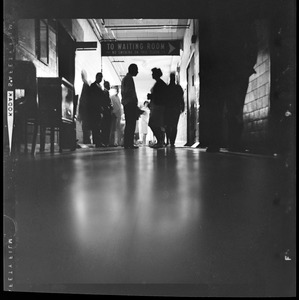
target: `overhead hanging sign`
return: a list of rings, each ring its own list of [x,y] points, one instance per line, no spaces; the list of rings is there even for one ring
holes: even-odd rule
[[[80,50],[78,51],[87,50],[96,50],[97,48],[97,42],[75,42],[75,46],[77,51]]]
[[[159,40],[155,41],[102,41],[101,46],[102,56],[139,56],[146,55],[144,56],[159,55],[180,55],[180,40]]]

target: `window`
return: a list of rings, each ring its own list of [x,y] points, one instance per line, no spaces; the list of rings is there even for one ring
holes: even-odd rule
[[[48,24],[46,21],[42,20],[38,20],[37,23],[37,37],[38,35],[37,44],[37,56],[39,60],[46,64],[50,63],[49,62],[49,35]]]
[[[34,19],[20,19],[18,22],[18,44],[34,55],[36,54],[35,43],[36,43],[35,28],[35,23]]]

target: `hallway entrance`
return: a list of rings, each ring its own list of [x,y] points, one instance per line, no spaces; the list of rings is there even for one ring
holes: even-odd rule
[[[197,143],[199,138],[198,135],[198,108],[197,110],[198,99],[196,99],[195,75],[195,67],[194,54],[192,54],[192,57],[188,65],[187,70],[187,141],[186,146],[192,146],[196,141]]]

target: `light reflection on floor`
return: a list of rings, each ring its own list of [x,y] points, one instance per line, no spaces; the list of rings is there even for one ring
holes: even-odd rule
[[[286,188],[277,172],[281,166],[275,159],[204,153],[196,149],[184,148],[156,150],[145,147],[136,150],[118,150],[110,152],[83,151],[64,157],[55,156],[50,159],[31,160],[20,162],[18,183],[16,216],[19,226],[16,271],[18,284],[125,283],[254,284],[264,284],[272,266],[282,271],[283,265],[265,258],[271,251],[271,245],[278,242],[268,239],[273,196]],[[280,225],[276,223],[276,229],[280,232]]]

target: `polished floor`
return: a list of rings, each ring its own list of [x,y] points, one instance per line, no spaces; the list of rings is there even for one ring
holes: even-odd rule
[[[278,157],[225,153],[207,153],[200,149],[181,147],[173,149],[152,149],[148,147],[141,147],[136,150],[119,148],[109,149],[79,149],[73,153],[39,154],[34,158],[28,157],[19,159],[16,170],[16,198],[15,217],[17,224],[15,274],[15,289],[21,291],[148,295],[201,296],[295,296],[295,205],[292,175]]]

